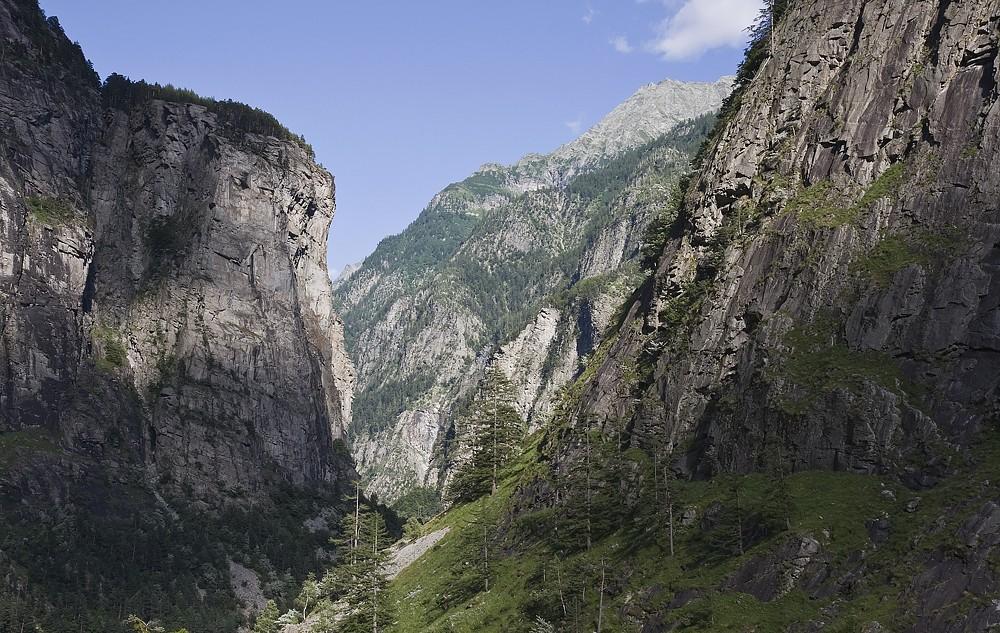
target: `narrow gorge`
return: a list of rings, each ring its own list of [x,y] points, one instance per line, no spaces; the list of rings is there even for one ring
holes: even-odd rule
[[[350,261],[329,239],[336,206],[333,176],[316,158],[329,155],[258,107],[110,73],[105,79],[36,0],[0,0],[0,633],[509,633],[991,633],[1000,625],[1000,0],[793,0],[588,4],[584,20],[557,32],[544,4],[516,31],[526,50],[492,50],[487,60],[521,73],[542,63],[541,50],[591,80],[622,66],[570,59],[599,43],[617,64],[665,63],[680,76],[712,80],[649,82],[580,135],[580,118],[565,123],[575,140],[509,164],[489,163],[440,191],[406,227],[331,281],[329,270]],[[427,67],[448,80],[447,99],[467,98],[516,81],[474,56],[482,27],[505,36],[504,25],[469,6],[451,22],[447,64],[399,41],[379,49],[367,38],[347,61],[302,55],[282,78],[286,87],[323,63],[337,73],[337,99],[362,103],[355,111],[321,97],[320,74],[308,74],[317,101],[282,111],[321,113],[358,164],[377,154],[379,188],[403,188],[423,171],[386,151],[401,144],[384,113],[450,105],[419,87]],[[611,35],[631,12],[662,16],[649,43]],[[415,30],[400,4],[377,25],[385,42]],[[424,4],[420,42],[433,49],[440,13]],[[281,20],[272,12],[264,49],[281,59]],[[374,28],[345,18],[336,46]],[[312,21],[361,9],[312,4]],[[425,155],[456,151],[442,133]],[[408,77],[389,73],[388,59],[403,56]],[[362,171],[338,153],[337,174]],[[473,120],[493,122],[505,101]],[[728,69],[724,50],[746,48]],[[541,88],[530,99],[562,101]]]
[[[712,124],[712,115],[732,88],[731,76],[714,83],[661,82],[644,87],[577,139],[547,155],[529,155],[510,166],[487,164],[467,179],[442,190],[407,230],[383,241],[369,258],[335,282],[335,298],[346,323],[348,347],[358,369],[358,398],[350,432],[358,466],[369,492],[404,508],[439,495],[454,468],[455,439],[463,410],[487,366],[496,363],[515,384],[519,413],[536,429],[548,419],[557,390],[579,375],[586,358],[596,348],[614,312],[637,282],[644,228],[668,206],[674,187]]]

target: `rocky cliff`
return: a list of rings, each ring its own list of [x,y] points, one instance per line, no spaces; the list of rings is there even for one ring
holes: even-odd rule
[[[336,285],[337,308],[344,314],[350,351],[359,371],[358,405],[351,431],[354,455],[371,491],[390,501],[416,486],[439,487],[448,469],[456,414],[493,356],[516,383],[521,413],[535,426],[547,416],[556,390],[580,372],[581,360],[593,350],[613,313],[635,281],[643,227],[667,205],[673,183],[683,171],[709,122],[683,123],[716,109],[731,88],[731,77],[713,84],[694,84],[668,81],[644,87],[587,133],[549,155],[529,155],[512,166],[486,165],[470,178],[444,189],[406,231],[383,242],[361,267]]]
[[[1000,357],[1000,211],[998,205],[1000,3],[994,1],[790,0],[768,3],[730,97],[669,220],[651,227],[647,277],[634,291],[580,378],[559,398],[551,422],[533,437],[494,490],[435,519],[428,529],[452,528],[436,547],[393,580],[402,622],[418,630],[578,630],[831,632],[984,633],[1000,627],[1000,417],[997,367]],[[510,346],[513,351],[545,339],[553,316],[546,314]]]
[[[1000,360],[1000,221],[995,164],[1000,136],[997,53],[1000,39],[1000,5],[996,2],[801,2],[777,3],[774,35],[764,29],[744,64],[733,96],[667,231],[651,276],[635,293],[620,328],[596,354],[589,374],[566,400],[560,427],[546,450],[558,480],[589,464],[594,436],[667,462],[669,476],[724,486],[734,474],[777,477],[780,491],[767,493],[771,502],[781,498],[780,485],[812,479],[815,503],[834,498],[815,471],[841,471],[840,482],[854,493],[868,532],[863,544],[851,543],[827,515],[811,531],[793,517],[810,501],[785,499],[785,525],[761,526],[767,509],[752,502],[752,483],[736,484],[736,494],[714,509],[736,508],[739,556],[747,545],[788,529],[798,533],[778,549],[752,560],[717,589],[751,594],[763,604],[800,592],[816,604],[834,598],[805,628],[777,627],[772,630],[984,631],[996,626],[997,576],[986,561],[995,560],[998,531],[992,519],[998,489],[990,477],[1000,416],[997,371]],[[648,630],[668,630],[702,589],[663,608]],[[867,504],[865,488],[880,480],[910,501],[896,504],[897,492],[882,490],[886,505]],[[720,526],[710,504],[690,514],[708,532]],[[884,613],[851,602],[878,594]],[[568,495],[557,488],[541,495],[556,506]],[[857,562],[834,564],[839,555]]]
[[[309,147],[260,110],[112,76],[102,87],[77,46],[69,43],[54,17],[46,20],[33,0],[4,0],[0,5],[3,63],[0,78],[0,427],[0,481],[5,525],[12,539],[27,525],[61,534],[48,556],[72,575],[80,569],[59,557],[81,554],[76,538],[104,520],[130,522],[140,545],[145,518],[162,530],[179,529],[186,509],[222,513],[270,503],[272,492],[286,488],[333,495],[354,468],[337,446],[350,416],[353,370],[343,350],[341,323],[333,310],[325,259],[328,227],[335,211],[332,176],[314,162]],[[54,609],[68,598],[43,592],[53,573],[39,568],[32,549],[4,539],[0,561],[12,565],[6,588],[34,593],[42,609]],[[104,604],[115,592],[91,594],[105,607],[130,610],[130,604]],[[105,577],[100,563],[91,570],[95,583],[123,584]],[[207,581],[196,571],[191,590]],[[162,545],[160,556],[177,556]],[[57,526],[77,524],[68,534]]]
[[[580,402],[582,416],[633,417],[639,424],[665,427],[673,447],[693,441],[678,464],[695,473],[748,472],[762,464],[766,444],[776,440],[787,468],[836,468],[868,473],[891,471],[911,459],[907,472],[914,482],[933,482],[934,443],[960,444],[997,417],[997,271],[998,217],[994,197],[998,183],[992,168],[1000,127],[997,104],[997,3],[791,2],[774,37],[774,54],[763,61],[733,102],[682,205],[675,237],[666,238],[659,262]],[[617,395],[624,367],[638,368],[633,395],[643,402],[637,409]]]

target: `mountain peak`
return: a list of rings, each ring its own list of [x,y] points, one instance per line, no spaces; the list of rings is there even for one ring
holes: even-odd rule
[[[706,111],[706,104],[710,104],[710,109],[718,108],[731,91],[735,80],[735,76],[724,76],[714,82],[686,82],[670,79],[644,85],[595,125],[578,138],[560,147],[551,156],[557,160],[575,163],[586,163],[615,156],[648,142],[664,134],[683,121],[697,117]]]

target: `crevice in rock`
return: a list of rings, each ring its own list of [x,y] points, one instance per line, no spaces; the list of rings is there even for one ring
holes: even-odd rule
[[[81,299],[81,304],[84,315],[92,311],[94,297],[96,293],[95,271],[96,267],[94,259],[91,259],[87,267],[87,271],[84,288]]]
[[[927,38],[927,46],[929,50],[929,55],[932,65],[937,65],[940,60],[940,49],[942,32],[948,21],[946,14],[948,8],[953,0],[938,0],[937,13]]]

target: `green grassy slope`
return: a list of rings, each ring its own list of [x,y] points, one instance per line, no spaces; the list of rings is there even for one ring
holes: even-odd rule
[[[873,621],[891,630],[903,630],[918,604],[909,584],[932,556],[963,550],[957,531],[985,502],[1000,495],[1000,431],[988,433],[969,457],[955,458],[954,473],[933,489],[914,493],[888,478],[833,472],[802,472],[782,478],[762,475],[720,477],[709,481],[675,482],[675,555],[669,553],[668,525],[662,512],[650,514],[648,498],[634,511],[622,511],[609,518],[618,526],[594,542],[590,550],[566,551],[559,547],[560,510],[523,513],[524,493],[537,487],[539,478],[551,477],[538,452],[539,439],[507,473],[498,495],[453,508],[427,524],[428,532],[450,526],[450,533],[390,584],[398,606],[397,631],[530,631],[540,617],[562,631],[594,631],[599,617],[604,631],[639,631],[646,622],[674,622],[683,631],[784,631],[796,623],[823,622],[825,631],[857,632]],[[800,536],[814,539],[820,546],[812,561],[828,580],[799,582],[767,602],[726,584],[740,569],[763,560]],[[744,516],[744,554],[720,546],[718,527],[708,528],[706,518],[720,505],[732,507],[736,489]],[[776,510],[780,526],[756,537],[751,517],[773,503],[778,481],[788,496]],[[881,517],[891,526],[884,541],[873,542],[871,525]],[[787,560],[751,566],[763,575],[770,567],[787,568]],[[976,595],[964,595],[961,600],[976,602]],[[1000,569],[1000,561],[994,552],[994,569]],[[603,609],[600,586],[604,572]],[[960,614],[964,605],[951,604]]]

